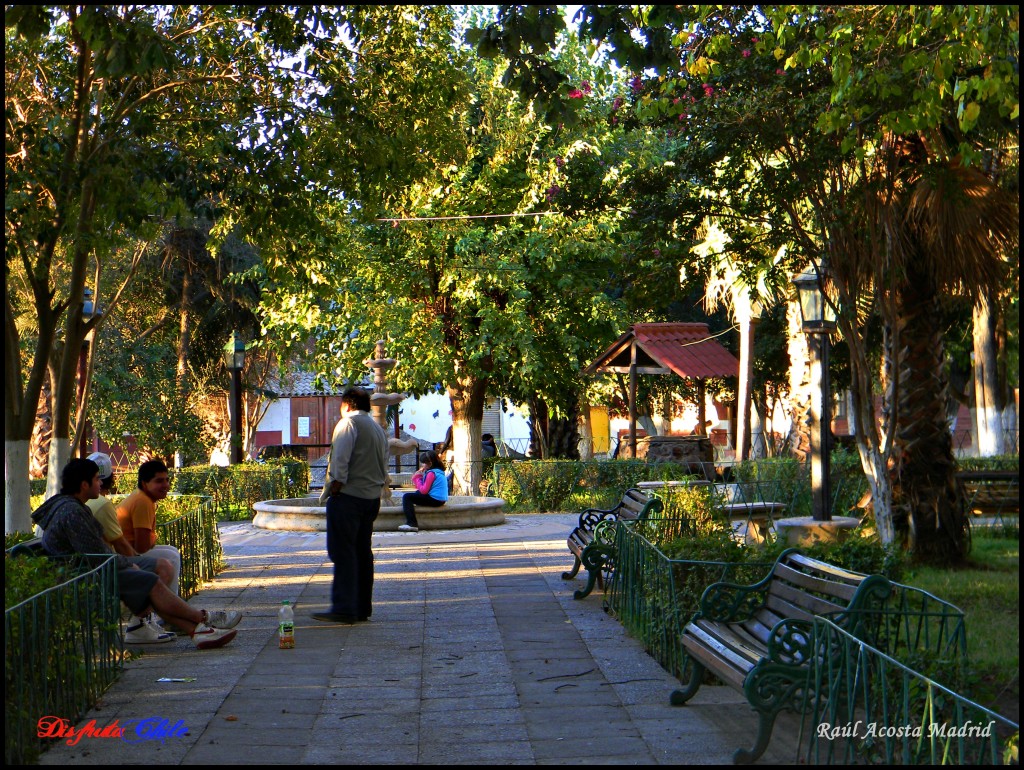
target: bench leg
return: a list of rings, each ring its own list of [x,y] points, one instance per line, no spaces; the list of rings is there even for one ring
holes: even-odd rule
[[[689,671],[689,677],[683,688],[673,691],[670,696],[670,704],[674,706],[682,706],[691,698],[695,695],[701,685],[705,671],[705,667],[690,656],[687,656],[687,663]]]
[[[561,576],[563,580],[570,580],[574,578],[578,573],[582,564],[580,558],[574,556],[574,564],[571,570],[567,572],[563,572]]]
[[[576,600],[581,600],[585,598],[591,593],[600,574],[600,567],[593,569],[588,569],[588,580],[584,589],[575,591],[572,597]]]
[[[755,744],[750,750],[738,749],[734,752],[733,759],[734,764],[751,764],[761,757],[768,745],[773,730],[774,722],[778,712],[759,712],[759,728]]]

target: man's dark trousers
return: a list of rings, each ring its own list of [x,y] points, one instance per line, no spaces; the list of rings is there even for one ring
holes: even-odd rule
[[[367,499],[340,493],[329,497],[326,505],[327,521],[327,552],[334,565],[334,574],[331,593],[332,601],[331,613],[348,616],[354,619],[366,619],[372,614],[372,593],[374,574],[374,566],[371,542],[374,521],[378,514],[380,506],[380,499]]]

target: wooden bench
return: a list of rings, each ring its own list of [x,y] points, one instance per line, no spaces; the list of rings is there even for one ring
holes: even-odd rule
[[[988,516],[1019,515],[1019,470],[1001,470],[999,471],[961,471],[957,473],[958,480],[963,484],[967,508],[976,516]]]
[[[610,509],[586,509],[579,516],[578,524],[569,535],[567,542],[570,551],[574,557],[574,564],[571,570],[562,574],[562,580],[572,580],[583,565],[588,571],[588,582],[584,589],[574,591],[574,599],[583,599],[591,593],[595,584],[604,589],[604,572],[613,569],[615,553],[615,525],[618,520],[632,521],[643,520],[650,512],[663,510],[662,502],[635,488],[631,488],[626,491],[618,504]]]
[[[672,705],[682,705],[696,693],[707,670],[744,695],[759,717],[759,730],[752,750],[738,749],[733,758],[735,763],[754,762],[766,750],[777,714],[784,708],[800,712],[807,701],[807,690],[810,685],[811,661],[816,653],[813,628],[813,616],[837,613],[833,619],[842,626],[845,618],[864,617],[856,612],[843,616],[843,611],[875,607],[889,596],[893,587],[884,576],[859,574],[802,555],[794,548],[780,555],[768,576],[756,584],[745,586],[727,583],[714,583],[703,592],[698,612],[684,629],[682,641],[690,662],[688,683],[671,695]]]

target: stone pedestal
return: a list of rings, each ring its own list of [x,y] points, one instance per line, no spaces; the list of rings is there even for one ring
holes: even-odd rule
[[[797,547],[810,545],[820,542],[841,542],[860,524],[859,519],[852,517],[835,517],[829,521],[818,521],[810,517],[795,517],[776,520],[774,524],[778,538],[785,541],[788,545]]]

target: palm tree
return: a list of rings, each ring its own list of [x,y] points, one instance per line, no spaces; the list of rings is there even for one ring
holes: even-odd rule
[[[885,282],[877,287],[883,296],[881,307],[888,331],[883,370],[889,381],[887,405],[894,421],[893,452],[890,463],[893,499],[893,524],[917,557],[932,561],[957,561],[969,549],[969,533],[947,419],[948,384],[938,302],[943,295],[954,293],[976,297],[999,279],[1003,255],[1015,245],[1019,234],[1017,201],[976,168],[962,166],[958,159],[938,161],[920,136],[891,141],[884,149],[886,163],[877,165],[878,172],[868,182],[875,192],[868,199],[867,221],[877,223],[885,249],[875,252],[886,259]]]

